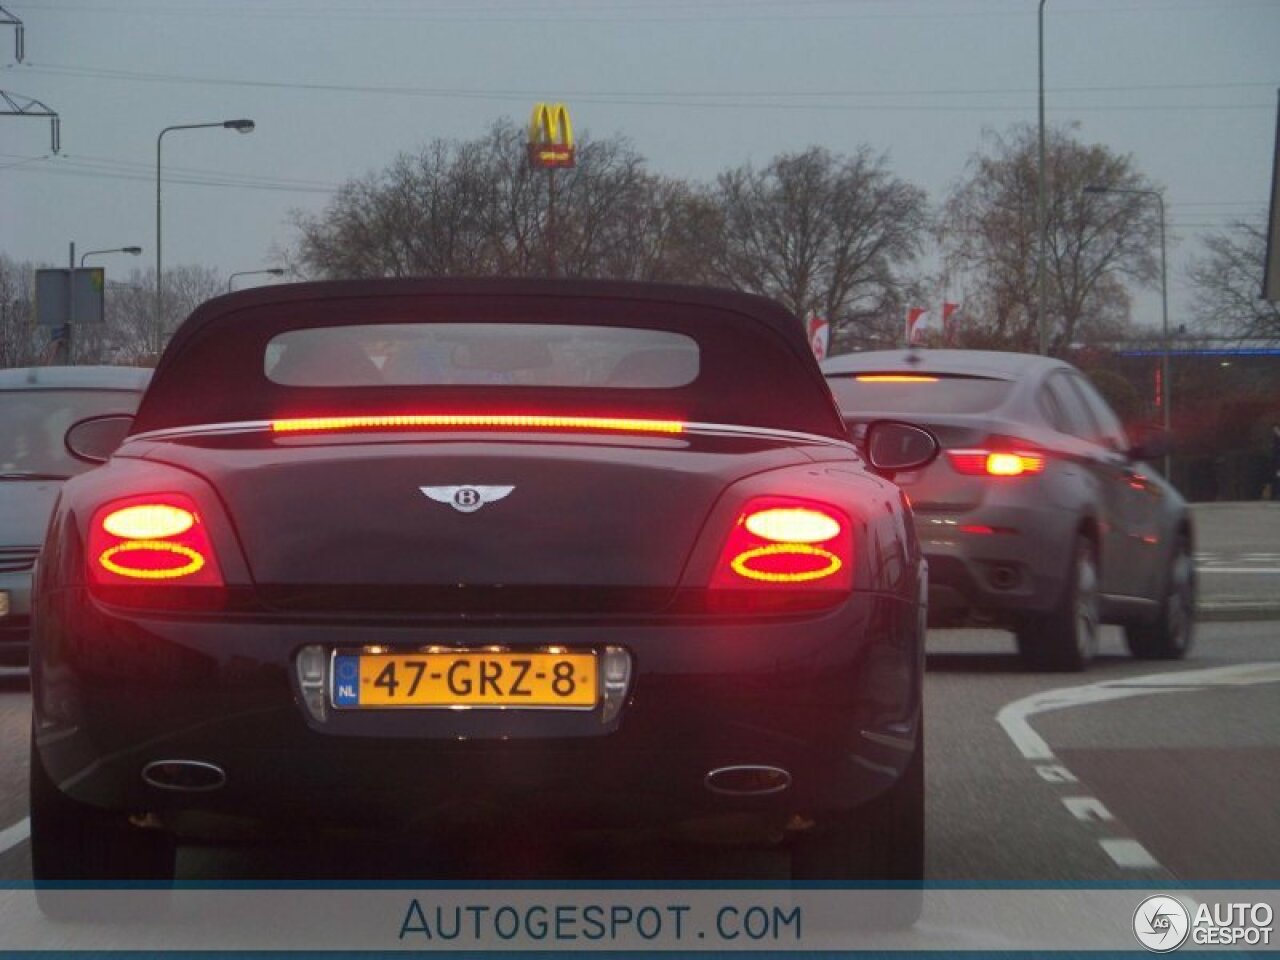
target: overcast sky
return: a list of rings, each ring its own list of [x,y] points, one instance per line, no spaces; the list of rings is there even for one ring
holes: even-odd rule
[[[628,136],[658,172],[708,179],[721,169],[816,144],[847,152],[864,143],[888,154],[894,171],[942,201],[986,131],[1036,120],[1036,0],[438,0],[49,0],[0,2],[26,25],[26,63],[14,63],[13,29],[0,26],[0,90],[42,101],[62,117],[62,152],[51,158],[47,122],[0,116],[0,250],[18,259],[65,265],[69,240],[82,251],[135,244],[146,248],[141,260],[117,255],[93,261],[119,280],[133,267],[155,265],[155,136],[167,125],[249,117],[258,125],[248,136],[221,129],[175,132],[164,139],[164,265],[200,263],[227,273],[272,265],[273,252],[294,243],[289,212],[320,210],[334,187],[436,137],[473,138],[504,114],[524,122],[536,100],[565,100],[578,130]],[[1239,218],[1264,220],[1270,185],[1280,67],[1280,0],[1048,0],[1045,13],[1047,114],[1050,124],[1076,124],[1078,137],[1132,155],[1139,169],[1166,188],[1170,227],[1170,282],[1175,326],[1186,303],[1183,269],[1200,233]],[[1140,297],[1138,321],[1158,323],[1158,296]]]

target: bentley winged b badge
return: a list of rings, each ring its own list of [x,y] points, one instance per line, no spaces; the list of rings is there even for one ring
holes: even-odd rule
[[[448,504],[460,512],[467,513],[475,512],[485,505],[504,498],[514,490],[514,485],[456,485],[454,486],[423,486],[419,488],[424,495],[435,501]]]

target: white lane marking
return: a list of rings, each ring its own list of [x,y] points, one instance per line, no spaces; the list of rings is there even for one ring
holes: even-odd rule
[[[1092,821],[1103,822],[1113,821],[1115,818],[1105,805],[1095,797],[1087,796],[1062,797],[1062,802],[1067,809],[1076,819],[1086,822]]]
[[[1201,552],[1195,554],[1196,562],[1217,563],[1241,560],[1248,561],[1271,561],[1280,562],[1280,554],[1273,552],[1227,551],[1223,552]]]
[[[999,710],[995,718],[1024,757],[1030,760],[1054,760],[1054,755],[1050,747],[1030,726],[1028,718],[1034,715],[1055,710],[1105,702],[1137,696],[1202,689],[1207,687],[1247,685],[1280,681],[1280,662],[1261,662],[1185,671],[1179,670],[1119,679],[1093,684],[1038,692],[1007,704]]]
[[[1162,866],[1138,841],[1128,838],[1104,838],[1099,840],[1100,846],[1117,865],[1123,868],[1138,869],[1158,869]]]
[[[1275,574],[1280,573],[1280,567],[1232,567],[1200,566],[1196,568],[1198,573],[1253,574]]]
[[[25,818],[0,832],[0,855],[20,844],[27,839],[30,833],[30,827],[29,818]]]
[[[1038,765],[1036,769],[1039,775],[1048,783],[1076,783],[1077,779],[1066,766],[1052,765]]]
[[[1078,783],[1077,779],[1068,768],[1057,761],[1049,745],[1030,726],[1028,718],[1039,713],[1144,695],[1202,690],[1217,687],[1232,687],[1280,681],[1280,662],[1272,661],[1196,670],[1177,670],[1117,679],[1101,683],[1043,691],[1006,704],[996,715],[996,719],[1025,758],[1036,762],[1035,769],[1043,781],[1057,785]],[[1100,848],[1121,869],[1162,870],[1162,866],[1139,841],[1130,837],[1113,836],[1097,838]],[[1081,823],[1113,826],[1116,819],[1100,800],[1085,794],[1060,797],[1065,808]]]

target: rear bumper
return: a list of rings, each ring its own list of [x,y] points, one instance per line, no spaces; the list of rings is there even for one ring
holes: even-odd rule
[[[936,626],[956,625],[975,617],[1007,623],[1022,614],[1049,612],[1061,599],[1069,567],[1069,552],[1074,541],[1076,519],[1070,512],[1049,508],[1008,507],[988,504],[966,513],[916,512],[916,527],[929,567],[929,623]]]
[[[767,622],[730,619],[619,625],[608,621],[529,625],[393,625],[143,618],[113,614],[74,589],[41,601],[32,678],[38,752],[51,775],[70,796],[101,808],[171,817],[188,813],[380,827],[466,822],[487,811],[585,827],[663,825],[731,812],[815,816],[849,809],[892,786],[911,758],[920,715],[922,644],[919,604],[888,595],[860,594],[832,614]],[[536,716],[518,711],[398,711],[393,715],[333,716],[318,724],[303,707],[291,658],[303,644],[386,645],[622,646],[632,653],[634,679],[619,720],[604,725],[598,712]],[[150,762],[177,758],[215,764],[227,773],[225,786],[205,793],[179,793],[146,785],[140,772]],[[726,796],[706,789],[707,771],[736,764],[770,765],[790,773],[790,787],[770,796]]]

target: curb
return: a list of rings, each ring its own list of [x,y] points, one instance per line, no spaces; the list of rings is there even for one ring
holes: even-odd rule
[[[1280,620],[1280,603],[1272,602],[1217,603],[1212,602],[1198,604],[1196,612],[1197,622],[1236,622]]]

